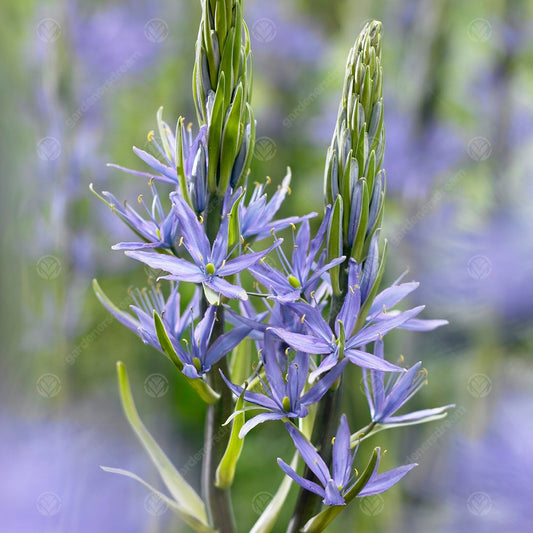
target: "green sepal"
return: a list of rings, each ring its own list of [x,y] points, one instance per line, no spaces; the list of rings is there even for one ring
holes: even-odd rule
[[[239,138],[241,135],[241,120],[243,104],[243,90],[242,85],[240,82],[236,90],[234,98],[227,113],[222,137],[222,141],[220,157],[220,180],[218,184],[218,192],[219,196],[223,197],[227,190],[234,162],[239,149]]]
[[[200,397],[203,400],[208,404],[215,404],[221,396],[213,390],[206,382],[201,379],[190,378],[182,374],[183,368],[183,364],[179,358],[169,338],[162,320],[159,314],[155,310],[153,314],[155,328],[158,339],[164,353],[176,367],[180,372],[181,375]]]
[[[375,297],[379,289],[383,275],[384,271],[386,255],[388,245],[388,241],[385,240],[382,253],[381,258],[379,269],[374,283],[365,301],[362,305],[360,310],[354,331],[358,331],[364,324],[368,313]]]
[[[370,199],[367,182],[363,177],[360,181],[362,189],[362,195],[361,208],[358,219],[358,226],[355,237],[354,242],[352,246],[351,257],[355,259],[359,265],[362,262],[368,218],[369,214],[369,205]]]
[[[227,447],[223,456],[217,468],[215,476],[215,486],[221,489],[229,489],[233,483],[236,467],[241,454],[244,443],[244,439],[239,438],[239,433],[245,422],[245,412],[242,411],[233,418],[231,431]],[[244,405],[244,389],[236,403],[235,412],[241,411]]]
[[[209,166],[208,167],[208,188],[211,193],[215,193],[217,186],[217,171],[219,167],[218,163],[220,155],[220,150],[222,135],[225,104],[225,73],[221,72],[219,76],[218,82],[209,128],[207,142]]]
[[[215,9],[215,26],[218,38],[219,44],[220,49],[223,49],[225,41],[227,30],[228,25],[228,21],[226,9],[227,7],[225,2],[216,2]]]
[[[330,506],[310,519],[305,525],[301,531],[304,533],[321,533],[343,510],[347,508],[347,505],[340,505],[338,506]],[[358,495],[368,482],[376,466],[379,456],[379,449],[375,448],[368,464],[364,471],[350,491],[343,496],[347,504],[351,501]]]
[[[173,499],[168,497],[141,478],[135,474],[129,471],[123,469],[101,466],[101,469],[106,472],[121,475],[130,478],[140,483],[156,495],[170,508],[179,515],[181,519],[198,533],[216,533],[216,531],[192,514],[185,508]]]
[[[343,203],[342,197],[338,195],[333,206],[332,214],[328,228],[327,241],[327,261],[329,262],[342,256],[342,248],[343,244],[342,229]],[[329,270],[333,292],[338,297],[341,293],[339,282],[341,265],[338,265]]]
[[[232,99],[233,88],[236,81],[233,77],[233,72],[232,61],[233,57],[232,50],[235,32],[235,28],[231,27],[228,32],[224,47],[222,53],[220,68],[220,72],[224,72],[226,76],[225,97],[225,102],[230,102]]]
[[[180,116],[178,119],[176,130],[176,168],[181,196],[185,199],[189,206],[192,206],[187,185],[187,179],[185,173],[185,169],[183,149],[183,138],[184,118]]]
[[[118,384],[122,406],[126,417],[136,435],[150,457],[170,493],[177,503],[189,514],[195,517],[207,526],[207,517],[204,503],[198,495],[177,470],[143,424],[139,416],[134,403],[126,369],[123,363],[119,361],[117,367]]]

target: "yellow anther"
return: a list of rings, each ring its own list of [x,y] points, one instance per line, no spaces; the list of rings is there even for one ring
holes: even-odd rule
[[[301,323],[303,324],[305,320],[306,315],[304,313],[301,318]]]
[[[225,259],[222,261],[221,268],[224,268],[225,264],[226,266],[226,261]]]
[[[386,313],[387,312],[385,304],[383,304],[382,311],[384,313]]]
[[[198,253],[199,257],[200,261],[204,262],[203,261],[203,257],[201,253],[200,252]]]
[[[254,181],[254,185],[257,187],[260,187],[261,185],[258,181]]]
[[[137,199],[138,203],[141,204],[142,204],[143,194],[139,194],[139,195]]]
[[[261,357],[263,350],[262,348],[258,350],[258,356]]]
[[[200,224],[203,224],[204,220],[204,219],[201,214],[199,217]]]
[[[360,476],[359,475],[359,473],[357,469],[358,468],[354,468],[354,472],[356,477]]]
[[[334,445],[336,439],[335,435],[331,440],[331,445]]]
[[[152,140],[154,136],[154,130],[150,130],[147,135],[147,138],[148,142],[152,142]]]
[[[291,222],[290,225],[293,230],[296,230],[296,226],[295,224]]]
[[[316,291],[312,291],[310,294],[311,299],[314,299]]]
[[[249,243],[246,243],[244,247],[244,251],[248,251],[247,250],[249,247]]]
[[[149,180],[148,185],[151,187],[152,186],[155,179],[156,178],[152,176]]]
[[[260,258],[259,262],[262,264],[264,264],[266,258],[265,257],[261,257],[263,258]]]
[[[398,359],[399,364],[403,364],[403,363],[405,359],[403,355],[401,353]]]
[[[290,347],[287,347],[285,351],[285,355],[289,355],[290,349]]]
[[[354,294],[354,292],[355,292],[353,287],[351,285],[349,288],[351,293]]]
[[[183,235],[182,237],[181,235],[179,242],[178,247],[181,247],[183,243],[184,239]]]
[[[273,228],[271,228],[270,232],[271,236],[275,236],[275,229]]]
[[[189,343],[187,339],[183,338],[182,341],[183,342],[186,344],[187,347]]]
[[[289,195],[293,194],[292,193],[292,190],[290,186],[287,186],[287,190]]]
[[[187,130],[190,131],[192,130],[192,126],[193,126],[192,122],[189,122],[187,126]]]
[[[241,244],[244,244],[245,243],[245,239],[244,239],[243,235],[240,235]]]
[[[378,333],[378,337],[381,342],[383,339],[383,337],[381,333]]]
[[[270,177],[271,176],[266,176],[266,184],[269,185],[270,185],[272,181]]]

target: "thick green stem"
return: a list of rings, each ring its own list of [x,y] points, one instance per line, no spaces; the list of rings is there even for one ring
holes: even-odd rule
[[[224,358],[212,368],[208,376],[208,383],[214,390],[220,394],[220,399],[217,403],[207,406],[204,439],[204,454],[202,466],[202,491],[208,511],[208,515],[211,525],[221,533],[237,533],[232,505],[230,489],[221,490],[215,486],[216,470],[229,441],[231,426],[222,426],[233,411],[232,395],[220,376],[220,370],[228,377],[229,371],[226,359]],[[206,225],[206,232],[212,244],[220,225],[221,199],[212,196],[208,207]],[[211,344],[224,333],[224,307],[218,307],[214,326],[211,338]],[[204,296],[202,303],[203,312],[207,309],[208,303]]]
[[[331,388],[319,402],[311,439],[325,462],[330,466],[332,448],[331,441],[338,423],[342,400],[342,377],[338,387]],[[286,533],[297,533],[313,515],[317,513],[321,504],[321,497],[302,488],[299,493],[292,518]],[[332,296],[329,318],[329,326],[333,329],[346,294],[347,281],[346,268],[341,268],[340,275],[340,286],[343,292],[338,296]],[[318,482],[312,471],[306,466],[303,474],[305,478]]]

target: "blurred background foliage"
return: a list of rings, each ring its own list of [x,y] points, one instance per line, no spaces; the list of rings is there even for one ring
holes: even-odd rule
[[[385,468],[410,460],[421,464],[402,484],[381,497],[357,501],[328,530],[371,531],[527,531],[533,526],[531,505],[533,377],[531,367],[533,301],[531,287],[532,262],[533,4],[527,0],[388,0],[245,0],[245,14],[251,33],[255,61],[254,96],[259,143],[250,178],[260,181],[271,175],[274,188],[290,165],[293,174],[292,195],[284,207],[284,215],[322,210],[322,176],[326,150],[334,126],[346,55],[366,19],[383,20],[388,190],[384,234],[390,241],[387,277],[390,281],[408,269],[407,278],[422,281],[414,300],[427,304],[426,318],[448,318],[450,326],[424,335],[392,333],[387,345],[391,359],[403,354],[409,365],[422,358],[429,372],[429,384],[414,402],[418,408],[456,402],[457,408],[442,422],[378,435],[359,453],[362,461],[371,446],[379,443],[389,450]],[[142,169],[130,146],[144,146],[160,104],[170,124],[181,114],[194,122],[191,79],[200,2],[188,0],[15,1],[0,2],[1,20],[0,96],[2,105],[0,156],[2,340],[0,523],[3,531],[79,531],[150,532],[183,530],[167,510],[134,483],[100,472],[98,465],[128,467],[156,484],[155,474],[122,416],[116,389],[114,364],[119,358],[127,364],[142,417],[175,462],[198,485],[204,409],[163,358],[110,318],[89,289],[94,276],[122,309],[129,304],[127,288],[146,285],[146,276],[157,276],[108,248],[129,234],[88,189],[90,182],[134,203],[147,184],[105,166],[106,161]],[[266,426],[248,436],[234,491],[237,513],[244,532],[263,510],[283,475],[275,465],[275,456],[289,457],[291,445],[279,427]],[[364,426],[369,415],[360,390],[361,374],[353,370],[345,400],[353,427]]]

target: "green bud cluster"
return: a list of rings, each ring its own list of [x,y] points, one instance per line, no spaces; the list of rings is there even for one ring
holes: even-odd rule
[[[347,62],[342,96],[336,125],[326,159],[324,186],[325,201],[333,206],[328,238],[328,254],[330,259],[342,255],[353,258],[362,266],[371,253],[372,243],[379,239],[379,229],[382,221],[386,179],[382,164],[384,152],[384,138],[381,51],[381,22],[373,21],[365,25],[349,54]],[[338,292],[338,278],[342,265],[331,272],[334,289]]]
[[[242,0],[202,0],[202,17],[196,47],[196,57],[193,75],[193,90],[199,125],[207,125],[208,190],[212,194],[223,197],[229,187],[235,188],[247,172],[253,153],[255,138],[255,121],[250,105],[252,85],[252,57],[248,30],[243,20],[242,8]]]

